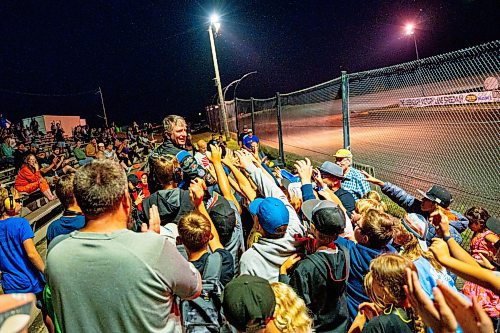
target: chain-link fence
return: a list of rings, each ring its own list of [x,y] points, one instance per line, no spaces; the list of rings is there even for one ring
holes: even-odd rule
[[[380,179],[392,182],[415,194],[417,189],[426,189],[435,183],[448,188],[455,198],[452,208],[462,211],[473,205],[483,205],[494,215],[499,215],[500,185],[500,92],[498,85],[500,74],[500,41],[494,41],[483,45],[420,60],[380,69],[346,75],[310,88],[265,99],[237,100],[228,103],[231,129],[242,129],[244,124],[254,127],[254,132],[264,144],[280,149],[282,157],[287,151],[319,161],[327,160],[339,148],[346,146],[352,150],[355,162],[371,166]]]

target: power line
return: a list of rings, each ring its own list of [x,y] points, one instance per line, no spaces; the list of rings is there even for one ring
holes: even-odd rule
[[[39,93],[32,92],[20,91],[13,90],[0,88],[0,92],[19,95],[35,96],[44,97],[67,97],[85,95],[90,94],[94,94],[99,92],[99,89],[95,89],[86,91],[70,93],[59,94]]]

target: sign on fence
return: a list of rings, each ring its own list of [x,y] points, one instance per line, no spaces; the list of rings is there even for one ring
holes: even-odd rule
[[[434,96],[420,97],[416,98],[406,98],[400,99],[399,105],[402,107],[422,107],[433,106],[448,105],[471,104],[487,103],[496,102],[500,102],[500,93],[499,89],[494,91],[489,91],[466,93],[455,94]]]

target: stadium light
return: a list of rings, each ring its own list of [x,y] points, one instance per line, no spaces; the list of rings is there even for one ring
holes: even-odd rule
[[[418,49],[416,35],[415,29],[415,25],[412,23],[407,23],[405,26],[405,35],[408,36],[413,36],[414,46],[415,48],[416,58],[418,65],[418,74],[420,77],[420,83],[422,96],[425,96],[425,94],[422,81],[422,76],[420,72],[421,71],[420,66]]]
[[[227,117],[224,98],[222,90],[220,77],[217,58],[214,37],[213,29],[215,28],[216,34],[220,28],[219,17],[217,14],[212,14],[210,18],[210,23],[208,31],[209,33],[212,55],[214,65],[215,75],[215,79],[219,97],[220,108],[221,116],[221,120],[223,127],[224,133],[226,140],[230,140],[230,134],[227,121]]]
[[[414,35],[414,24],[410,23],[405,26],[405,31],[406,35]]]

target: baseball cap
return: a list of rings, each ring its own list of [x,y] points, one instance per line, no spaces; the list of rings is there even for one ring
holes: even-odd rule
[[[225,286],[222,303],[224,314],[229,323],[235,327],[239,331],[248,333],[257,331],[265,327],[268,320],[273,317],[276,305],[276,301],[274,293],[268,281],[260,277],[248,275],[241,275],[230,282]],[[254,324],[249,325],[250,321]]]
[[[138,185],[139,181],[139,179],[136,174],[131,174],[127,176],[127,180],[130,182],[131,182],[134,187]]]
[[[422,249],[422,250],[427,251],[427,244],[426,240],[428,232],[428,223],[426,219],[422,215],[414,213],[409,213],[404,216],[401,220],[403,226],[412,234],[417,238]]]
[[[236,220],[235,211],[231,207],[228,201],[223,197],[218,194],[210,205],[207,210],[212,221],[218,232],[221,239],[221,243],[225,245],[229,242],[233,233],[236,224]]]
[[[351,158],[353,157],[352,153],[349,150],[345,149],[339,149],[334,155],[334,157],[343,158],[347,158],[345,157]]]
[[[487,228],[492,231],[498,235],[500,235],[500,219],[492,216],[487,219],[486,224]]]
[[[319,168],[319,169],[322,173],[326,173],[333,176],[344,179],[343,170],[341,167],[334,163],[329,161],[325,161]]]
[[[320,233],[331,236],[337,235],[343,232],[346,225],[346,218],[344,213],[338,205],[330,201],[324,200],[311,199],[304,202],[301,208],[303,213],[306,217],[315,227]]]
[[[249,208],[250,213],[257,216],[259,220],[259,223],[266,232],[270,234],[275,234],[277,228],[284,225],[288,225],[289,221],[289,213],[286,207],[282,201],[276,198],[269,197],[264,199],[262,198],[258,198],[254,200],[250,203]]]
[[[101,146],[104,147],[105,146],[104,143],[100,142],[102,143],[98,143],[98,146],[101,147]]]
[[[437,185],[433,185],[428,191],[424,193],[423,191],[419,190],[417,190],[421,195],[429,200],[434,202],[441,206],[441,207],[446,208],[450,205],[453,200],[451,194],[444,188]]]
[[[247,131],[248,132],[253,132],[253,129],[252,128],[248,128]]]
[[[188,175],[190,179],[194,179],[197,177],[201,178],[205,176],[206,172],[203,168],[199,166],[197,162],[191,154],[184,150],[182,150],[177,153],[176,157],[181,167],[182,171]]]

